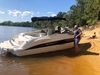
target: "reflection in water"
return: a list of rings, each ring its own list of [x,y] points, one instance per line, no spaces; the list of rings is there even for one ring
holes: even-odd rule
[[[19,62],[20,63],[16,62],[16,60],[15,59],[6,57],[1,57],[0,59],[2,59],[0,63],[0,75],[28,75],[28,70],[23,64]]]

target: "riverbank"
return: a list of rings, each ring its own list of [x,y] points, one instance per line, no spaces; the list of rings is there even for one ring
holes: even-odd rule
[[[100,70],[99,72],[100,66],[100,27],[97,28],[96,28],[92,30],[87,30],[83,31],[83,36],[80,42],[79,48],[80,46],[80,53],[79,51],[78,56],[82,55],[84,56],[80,57],[82,59],[79,59],[79,64],[80,62],[80,61],[84,61],[83,60],[89,63],[86,64],[82,66],[84,67],[80,67],[83,68],[83,72],[81,68],[81,70],[79,69],[80,70],[75,72],[80,73],[76,75],[100,75]],[[89,39],[89,37],[91,37],[94,33],[95,31],[96,33],[97,38],[93,39]],[[77,65],[79,66],[81,65]]]

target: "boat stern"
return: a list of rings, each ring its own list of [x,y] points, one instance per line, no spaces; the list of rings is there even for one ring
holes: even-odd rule
[[[14,47],[11,45],[9,41],[3,41],[5,42],[1,42],[0,45],[0,55],[1,55],[5,56],[7,53],[12,52],[14,51]]]

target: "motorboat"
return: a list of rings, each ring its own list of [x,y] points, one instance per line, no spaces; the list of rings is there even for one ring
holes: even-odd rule
[[[52,52],[55,51],[62,50],[70,48],[74,46],[73,41],[74,43],[74,36],[75,35],[68,33],[72,31],[69,31],[67,29],[67,32],[65,31],[61,33],[53,33],[52,35],[48,35],[43,32],[39,31],[29,32],[19,33],[21,34],[16,35],[10,40],[5,41],[0,43],[0,48],[1,54],[5,54],[5,55],[9,53],[11,53],[16,56],[23,56],[42,53],[48,52]],[[53,17],[44,17],[46,18],[42,17],[33,17],[31,18],[32,22],[38,21],[42,21],[46,20],[50,21],[55,20],[65,20],[65,18]]]

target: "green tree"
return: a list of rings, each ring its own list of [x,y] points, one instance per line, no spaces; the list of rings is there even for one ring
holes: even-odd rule
[[[93,24],[98,21],[99,17],[100,7],[100,0],[94,0],[96,1],[92,0],[87,0],[87,1],[84,7],[85,9],[85,14],[84,12],[85,16],[84,14],[84,19],[86,19],[86,23],[91,25],[92,24]]]

